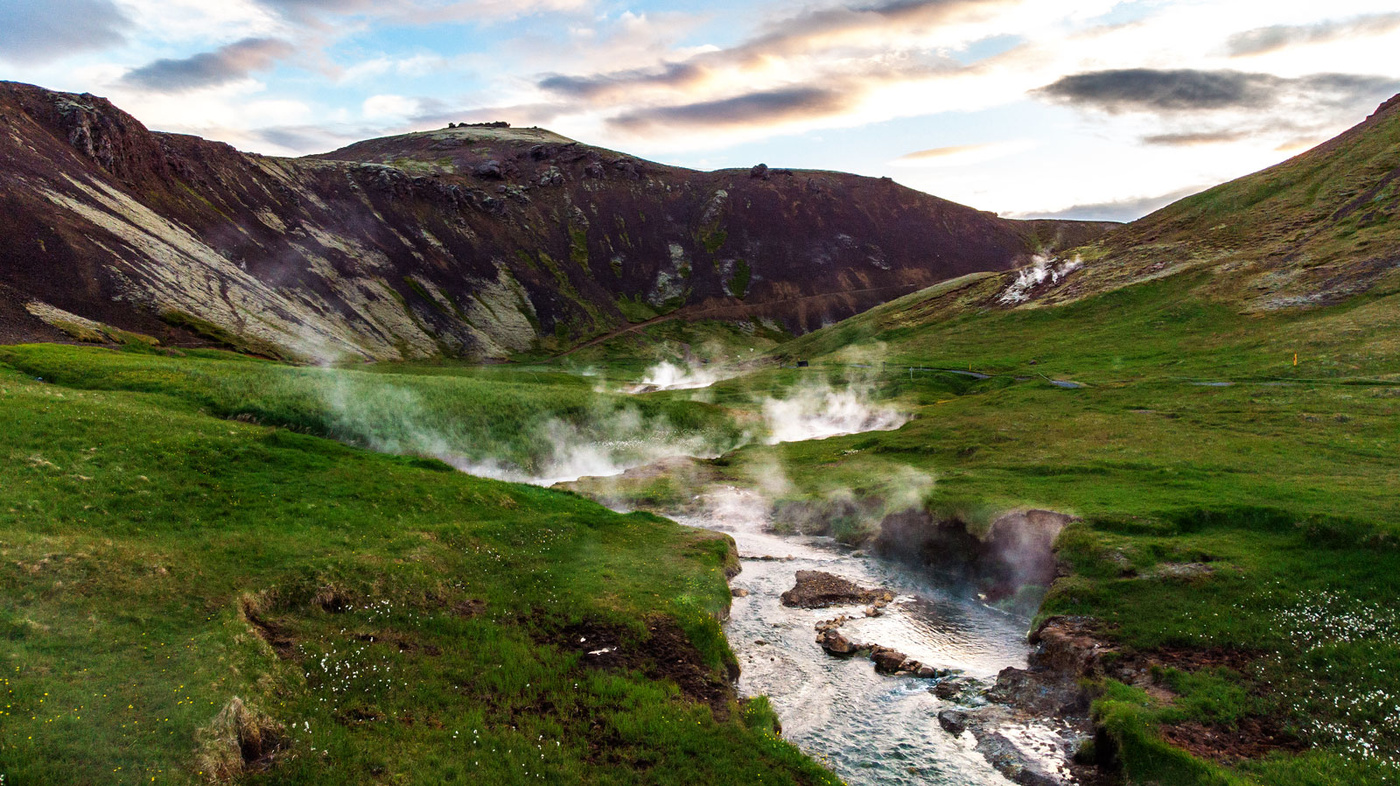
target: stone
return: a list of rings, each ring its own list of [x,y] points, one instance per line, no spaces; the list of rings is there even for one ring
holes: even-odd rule
[[[969,717],[967,713],[956,709],[946,709],[939,712],[937,717],[940,725],[946,732],[955,736],[961,735],[967,728]]]
[[[951,700],[956,699],[975,687],[975,681],[964,677],[947,679],[935,685],[931,690],[938,697],[945,700]]]
[[[853,655],[861,649],[860,645],[852,641],[835,629],[831,629],[823,632],[819,635],[817,641],[825,651],[832,655],[843,656]]]
[[[904,654],[892,649],[877,646],[871,650],[871,658],[875,665],[876,671],[883,674],[892,674],[898,672],[902,664],[909,658]]]
[[[732,588],[731,593],[732,597],[739,598],[747,597],[751,594],[747,589],[739,588]]]
[[[781,595],[782,605],[801,608],[822,608],[837,605],[848,605],[873,603],[878,599],[893,600],[893,592],[864,588],[844,578],[820,571],[797,571],[795,587]]]

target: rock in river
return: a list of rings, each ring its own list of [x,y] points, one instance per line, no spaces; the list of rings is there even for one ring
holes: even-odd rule
[[[785,606],[803,608],[822,608],[837,605],[871,604],[880,601],[887,603],[893,600],[894,594],[888,590],[864,588],[850,581],[832,574],[819,571],[798,571],[794,588],[782,594],[781,601]]]

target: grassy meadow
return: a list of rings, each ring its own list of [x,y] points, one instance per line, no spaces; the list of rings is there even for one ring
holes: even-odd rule
[[[1054,583],[1039,615],[1084,615],[1102,621],[1101,633],[1127,651],[1165,657],[1184,652],[1209,653],[1221,666],[1163,670],[1152,693],[1119,684],[1104,685],[1095,709],[1117,743],[1131,783],[1272,784],[1395,783],[1400,775],[1400,492],[1400,296],[1383,291],[1328,308],[1259,316],[1194,296],[1201,280],[1186,274],[1050,308],[978,310],[957,307],[958,298],[986,283],[975,278],[904,299],[779,348],[782,360],[811,359],[812,369],[766,372],[773,381],[795,374],[875,376],[878,394],[905,407],[915,418],[900,430],[742,450],[724,459],[718,471],[735,478],[784,468],[787,498],[812,501],[854,499],[875,515],[837,519],[835,535],[858,543],[875,532],[894,478],[927,478],[920,502],[934,514],[984,527],[999,512],[1025,506],[1072,512],[1084,519],[1063,532],[1057,546],[1071,574]],[[1212,733],[1230,739],[1266,721],[1285,743],[1267,756],[1212,755],[1208,744],[1191,756],[1180,749]],[[1205,564],[1203,572],[1174,573],[1174,565]],[[971,369],[986,379],[951,373]]]
[[[645,514],[619,515],[574,495],[474,478],[432,459],[372,452],[313,435],[336,434],[334,418],[305,381],[318,373],[208,352],[182,358],[85,348],[34,346],[0,349],[0,705],[0,769],[6,784],[197,783],[238,776],[251,783],[827,783],[832,776],[774,735],[774,718],[763,702],[735,703],[725,675],[735,665],[715,619],[729,607],[725,573],[735,559],[728,541]],[[579,384],[554,374],[523,379],[514,371],[496,375],[415,373],[394,380],[414,390],[424,408],[461,414],[463,432],[510,438],[469,412],[494,406],[493,416],[591,407]],[[675,422],[712,422],[708,408],[662,402],[654,405]],[[263,771],[265,754],[276,748],[276,765]]]

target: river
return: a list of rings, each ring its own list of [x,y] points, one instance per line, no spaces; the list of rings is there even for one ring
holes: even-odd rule
[[[959,588],[945,586],[898,565],[851,550],[827,538],[776,535],[768,532],[768,504],[754,492],[728,487],[709,492],[704,514],[677,517],[683,524],[727,533],[736,540],[744,569],[730,584],[750,594],[736,598],[725,631],[742,667],[739,689],[744,696],[767,695],[782,723],[784,737],[829,766],[852,786],[903,784],[1009,784],[974,748],[970,734],[957,739],[940,728],[936,713],[951,705],[930,693],[933,680],[879,675],[868,658],[832,658],[816,642],[815,623],[844,614],[854,617],[841,630],[853,639],[888,646],[935,667],[957,669],[972,677],[990,680],[1005,666],[1025,668],[1028,649],[1024,636],[1029,622],[982,605]],[[881,617],[865,618],[860,607],[801,609],[783,607],[778,597],[794,585],[797,570],[823,570],[866,585],[890,588],[898,594]]]

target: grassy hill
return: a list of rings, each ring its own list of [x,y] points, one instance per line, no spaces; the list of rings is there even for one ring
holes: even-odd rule
[[[1086,616],[1112,645],[1165,663],[1187,652],[1209,664],[1155,672],[1148,691],[1113,682],[1101,686],[1096,708],[1132,783],[1287,784],[1392,783],[1399,773],[1400,620],[1392,606],[1400,587],[1400,464],[1400,236],[1394,235],[1400,153],[1400,102],[1392,101],[1354,131],[1283,165],[1182,201],[1079,250],[1080,269],[1052,261],[1038,272],[974,275],[939,285],[778,347],[775,359],[810,361],[812,369],[769,372],[774,380],[797,374],[874,375],[882,395],[901,401],[915,419],[898,431],[746,450],[728,459],[727,473],[777,464],[792,482],[789,498],[810,502],[854,497],[879,515],[893,479],[912,471],[933,480],[919,503],[937,520],[960,520],[975,528],[1011,507],[1041,507],[1076,513],[1084,521],[1064,531],[1057,546],[1067,573],[1050,588],[1040,614]],[[861,543],[878,532],[879,516],[834,522],[837,535]],[[1243,754],[1209,740],[1260,739],[1260,723],[1270,729],[1266,744]],[[1171,566],[1195,563],[1208,566],[1187,576]]]
[[[472,478],[434,460],[378,454],[294,431],[215,415],[297,421],[307,428],[334,420],[297,386],[301,370],[213,353],[185,359],[50,346],[6,348],[0,366],[0,768],[6,783],[196,783],[233,778],[282,783],[827,783],[831,776],[775,736],[765,703],[737,703],[726,675],[735,665],[716,621],[730,603],[724,574],[736,561],[729,541],[645,514],[618,515],[574,495]],[[502,396],[535,408],[568,409],[568,393],[546,383],[527,401],[513,372],[470,374],[452,393],[479,408]],[[400,386],[444,384],[433,374],[416,374]]]

